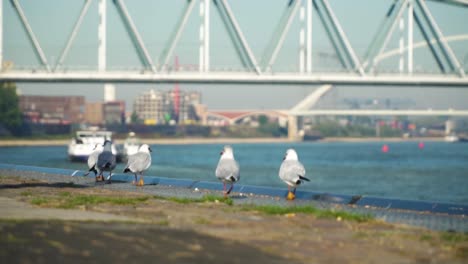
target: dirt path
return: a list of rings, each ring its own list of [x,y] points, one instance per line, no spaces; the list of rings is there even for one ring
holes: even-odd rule
[[[367,263],[466,263],[468,259],[468,234],[443,233],[373,221],[363,222],[345,221],[341,219],[319,218],[314,215],[301,213],[281,215],[271,215],[253,210],[246,211],[242,207],[213,202],[201,203],[181,203],[149,196],[144,193],[129,192],[95,188],[79,188],[72,186],[32,182],[19,178],[0,178],[0,213],[0,263],[55,263],[148,262],[173,263]],[[143,197],[140,202],[130,204],[92,203],[81,205],[74,209],[55,209],[65,197],[97,197],[138,199]],[[53,219],[62,218],[65,220],[10,220],[21,218],[14,215],[11,206],[18,209],[33,219],[38,215],[46,215]],[[5,213],[4,208],[10,208],[10,217]],[[131,222],[115,221],[127,219]]]

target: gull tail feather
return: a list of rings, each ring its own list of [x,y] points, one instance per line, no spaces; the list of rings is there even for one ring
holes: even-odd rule
[[[300,180],[309,181],[311,180],[303,176],[299,175]]]

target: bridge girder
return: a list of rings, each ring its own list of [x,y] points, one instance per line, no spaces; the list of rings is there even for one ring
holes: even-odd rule
[[[178,82],[252,83],[305,84],[401,84],[412,85],[461,86],[466,85],[464,70],[427,6],[424,0],[395,0],[384,21],[383,29],[379,31],[369,47],[363,59],[357,55],[328,0],[291,0],[286,7],[282,18],[269,46],[265,50],[263,59],[258,61],[227,0],[187,0],[185,9],[165,47],[162,51],[156,64],[151,60],[155,55],[150,54],[123,0],[113,0],[114,5],[126,27],[142,64],[141,77],[129,71],[123,74],[112,72],[99,66],[100,73],[85,73],[66,69],[64,63],[82,22],[93,0],[84,0],[84,5],[57,61],[49,62],[20,4],[20,0],[11,0],[11,5],[18,15],[30,41],[42,68],[34,69],[35,75],[30,70],[8,69],[3,68],[3,39],[0,35],[0,81],[12,80],[30,82],[62,81],[68,82]],[[416,23],[420,28],[442,71],[443,78],[429,76],[427,81],[412,73],[412,53],[413,47],[412,38],[408,37],[408,66],[407,78],[398,73],[392,77],[375,76],[375,65],[379,62],[398,21],[407,9],[408,18],[414,16]],[[233,77],[227,77],[224,72],[212,69],[209,64],[210,45],[209,36],[210,21],[209,14],[205,14],[214,3],[218,12],[245,68],[244,72]],[[202,18],[200,32],[200,75],[195,76],[191,73],[173,74],[167,66],[196,2],[200,2],[200,14]],[[312,71],[312,17],[313,9],[320,20],[344,68],[348,71],[347,75],[326,74]],[[299,16],[301,20],[301,51],[299,55],[300,69],[308,68],[306,72],[300,70],[295,74],[276,72],[271,70],[293,20]],[[468,0],[432,0],[464,8],[468,6]],[[0,20],[3,20],[3,8],[4,0],[0,0]],[[99,65],[104,64],[100,56],[106,56],[105,47],[103,52],[99,52]],[[307,31],[307,46],[304,40],[304,31]],[[95,0],[102,3],[108,0]],[[107,8],[105,4],[98,8]],[[0,21],[0,28],[5,25]],[[44,69],[47,74],[41,73]],[[412,27],[408,21],[408,27]]]
[[[421,75],[405,76],[398,75],[366,76],[349,75],[345,74],[303,75],[286,73],[269,75],[258,75],[255,73],[240,73],[222,72],[202,73],[178,72],[170,74],[165,73],[157,74],[150,73],[106,72],[68,72],[64,73],[30,72],[5,72],[0,74],[0,81],[6,81],[38,83],[52,82],[71,83],[155,83],[220,84],[260,84],[283,85],[334,85],[357,86],[357,85],[392,86],[398,85],[419,87],[423,86],[442,87],[453,87],[468,88],[468,78],[460,78],[456,76]]]

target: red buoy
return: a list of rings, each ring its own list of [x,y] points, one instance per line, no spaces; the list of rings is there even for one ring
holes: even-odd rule
[[[389,150],[389,148],[387,144],[385,144],[381,147],[383,148],[381,149],[383,153],[387,153]]]
[[[419,142],[418,147],[419,149],[423,149],[425,146],[424,142]]]

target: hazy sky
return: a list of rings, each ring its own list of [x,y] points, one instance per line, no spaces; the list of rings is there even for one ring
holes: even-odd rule
[[[203,101],[211,108],[289,108],[315,88],[307,86],[195,85],[181,85],[181,89],[197,90],[203,92]],[[54,66],[64,46],[83,4],[83,0],[49,0],[45,1],[29,0],[19,0],[40,43],[50,64]],[[126,0],[126,5],[153,59],[156,64],[186,1],[182,0]],[[361,60],[369,44],[392,1],[388,0],[328,0]],[[267,46],[288,1],[284,0],[230,0],[229,2],[246,38],[258,61]],[[338,97],[385,97],[400,98],[408,95],[421,107],[445,108],[449,107],[468,109],[468,88],[435,88],[426,89],[402,87],[377,88],[373,87],[337,87]],[[17,15],[12,8],[10,1],[4,1],[4,60],[13,62],[16,67],[40,67],[31,45]],[[112,1],[108,0],[107,69],[142,67]],[[97,69],[97,48],[98,0],[94,0],[65,62],[67,68]],[[211,68],[240,68],[241,64],[216,9],[212,3],[211,8]],[[430,9],[445,36],[468,34],[468,9],[435,2],[427,2]],[[56,95],[85,94],[88,101],[98,101],[103,99],[102,85],[92,84],[27,84],[19,83],[18,86],[23,94],[51,94]],[[334,51],[315,12],[313,18],[313,69],[318,70],[342,70]],[[199,7],[197,3],[175,51],[182,65],[198,65],[199,36]],[[299,44],[299,19],[297,15],[273,69],[284,71],[297,71]],[[125,99],[129,108],[139,92],[150,89],[171,89],[173,85],[116,84],[118,99]],[[437,68],[431,54],[427,48],[415,50],[415,71],[437,72]],[[468,69],[468,41],[451,42],[450,44],[460,62]],[[380,71],[398,71],[398,56],[381,63]],[[396,30],[386,50],[397,49],[401,32]],[[414,42],[422,41],[421,33],[415,27]]]

